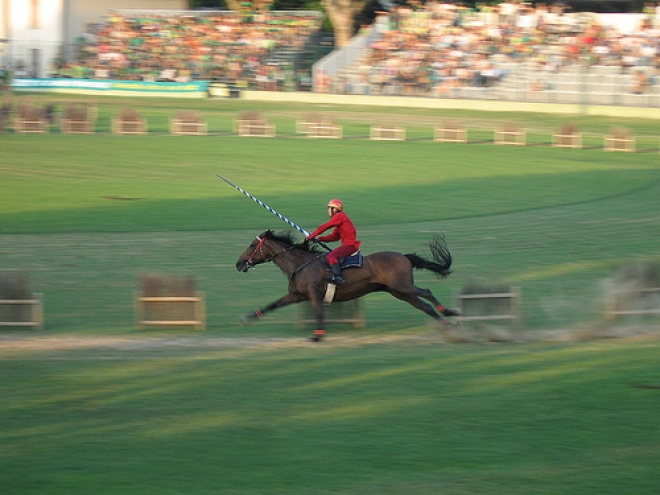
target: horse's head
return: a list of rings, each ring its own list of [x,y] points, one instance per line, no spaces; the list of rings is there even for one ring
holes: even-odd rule
[[[318,253],[316,246],[310,246],[308,242],[297,244],[294,239],[292,233],[284,233],[276,234],[272,230],[268,230],[255,238],[244,252],[239,258],[236,264],[237,271],[247,272],[250,268],[262,263],[272,261],[280,255],[297,252]]]
[[[236,264],[237,271],[247,272],[250,268],[262,263],[269,261],[271,259],[268,253],[268,249],[265,245],[267,241],[270,231],[267,231],[255,238],[244,252],[240,256]]]

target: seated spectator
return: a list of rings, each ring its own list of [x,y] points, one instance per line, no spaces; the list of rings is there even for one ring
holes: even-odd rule
[[[157,80],[160,82],[174,82],[177,76],[177,72],[176,69],[168,68],[161,71]]]
[[[108,68],[104,66],[99,64],[94,71],[94,79],[108,79],[109,77],[109,73]]]
[[[105,24],[88,24],[88,31],[77,39],[79,58],[77,62],[93,71],[94,76],[149,81],[157,80],[186,82],[192,79],[208,79],[213,71],[214,77],[234,81],[242,87],[255,86],[282,91],[288,82],[283,69],[267,68],[264,72],[265,81],[256,81],[257,75],[272,51],[282,46],[303,47],[311,34],[321,27],[321,16],[302,12],[296,15],[274,12],[252,13],[246,3],[244,11],[238,13],[219,11],[208,14],[178,15],[167,13],[137,13],[130,17],[116,12],[110,13]],[[98,64],[104,66],[97,75]]]
[[[639,95],[643,94],[647,91],[649,84],[649,80],[646,74],[643,70],[636,70],[633,76],[633,82],[630,88],[630,92]]]

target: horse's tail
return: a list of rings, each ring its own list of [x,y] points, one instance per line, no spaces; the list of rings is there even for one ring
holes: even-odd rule
[[[416,254],[407,254],[405,255],[411,262],[414,268],[419,269],[426,269],[432,271],[443,278],[448,276],[451,272],[450,268],[452,263],[452,258],[451,254],[446,246],[444,236],[436,236],[430,241],[429,246],[431,253],[431,260]]]

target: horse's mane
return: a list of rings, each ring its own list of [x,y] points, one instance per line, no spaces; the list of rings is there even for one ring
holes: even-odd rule
[[[302,243],[297,243],[293,233],[289,231],[284,232],[276,233],[271,230],[269,230],[264,233],[264,236],[268,239],[273,240],[289,247],[299,249],[308,252],[321,252],[317,245],[311,244],[307,241],[303,241]]]

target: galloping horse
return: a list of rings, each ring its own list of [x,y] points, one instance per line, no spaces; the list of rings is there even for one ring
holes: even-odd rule
[[[441,316],[456,316],[461,313],[457,310],[445,308],[433,295],[430,290],[420,288],[414,285],[412,269],[427,269],[442,277],[449,275],[452,258],[441,237],[435,237],[430,244],[432,261],[416,254],[402,254],[395,252],[378,252],[364,257],[362,267],[346,269],[343,274],[345,282],[336,288],[334,301],[346,301],[355,299],[375,291],[385,291],[423,311],[442,324],[449,323]],[[256,237],[235,264],[238,271],[245,272],[259,264],[273,261],[289,278],[288,294],[270,304],[243,317],[242,321],[246,323],[278,308],[308,300],[312,303],[317,324],[312,341],[320,341],[325,334],[325,320],[323,300],[328,285],[327,278],[329,270],[322,251],[307,241],[297,244],[290,233],[277,234],[269,230]],[[420,298],[428,299],[435,306],[432,306]]]

